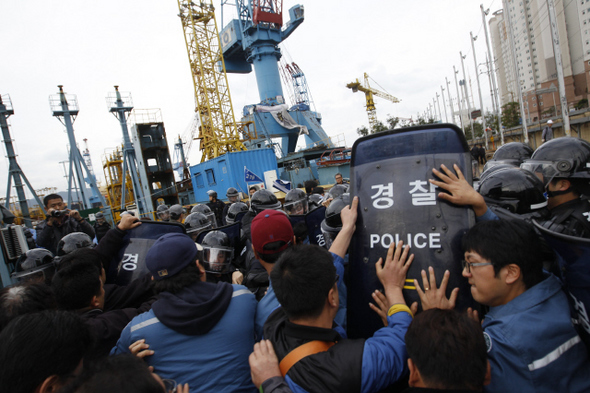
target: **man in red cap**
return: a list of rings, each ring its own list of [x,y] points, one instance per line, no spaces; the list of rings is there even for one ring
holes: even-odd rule
[[[282,211],[270,210],[264,210],[253,219],[251,229],[252,245],[255,255],[269,275],[281,254],[295,243],[294,233],[290,222],[286,214]],[[344,273],[343,259],[347,252],[355,227],[357,215],[358,197],[355,197],[350,205],[341,210],[342,228],[329,250],[332,255],[334,264],[339,276],[338,286],[340,298],[340,307],[345,312],[340,312],[335,321],[342,326],[345,322],[346,294],[346,288],[343,281]],[[270,282],[266,295],[258,302],[255,327],[258,339],[262,339],[262,327],[273,310],[280,306]]]

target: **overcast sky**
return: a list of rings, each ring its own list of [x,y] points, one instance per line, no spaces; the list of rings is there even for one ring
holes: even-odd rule
[[[80,110],[74,126],[77,141],[82,151],[84,138],[88,139],[94,170],[99,181],[103,181],[102,162],[105,154],[121,144],[122,136],[118,120],[108,112],[105,97],[119,84],[121,92],[131,92],[135,109],[160,108],[168,137],[171,156],[176,138],[184,133],[194,114],[193,88],[177,3],[173,0],[59,0],[0,0],[0,34],[3,38],[0,56],[0,95],[10,94],[15,113],[9,120],[19,164],[35,189],[50,187],[68,190],[61,161],[68,160],[66,128],[51,114],[48,97],[58,92],[57,85],[63,85],[66,92],[77,96]],[[367,72],[379,87],[402,100],[397,105],[376,97],[377,117],[384,122],[388,114],[408,118],[424,112],[448,77],[451,83],[451,96],[457,96],[452,69],[461,67],[459,51],[466,55],[465,68],[472,83],[477,107],[479,103],[469,32],[479,36],[475,43],[478,63],[485,62],[485,40],[479,3],[467,0],[367,0],[363,1],[337,0],[296,1],[283,0],[284,23],[288,20],[288,9],[297,3],[305,6],[305,22],[281,45],[287,60],[296,62],[305,74],[317,111],[322,114],[324,130],[333,137],[343,134],[349,147],[355,142],[357,128],[368,124],[362,92],[353,94],[345,85]],[[235,114],[240,115],[242,106],[259,102],[255,76],[251,75],[228,75]],[[0,162],[0,196],[5,196],[8,172],[8,159]],[[485,73],[480,76],[485,108],[491,110],[488,78]],[[188,156],[191,164],[200,162],[197,140]],[[482,3],[491,13],[501,8],[501,0]],[[224,6],[224,24],[235,14],[235,7]],[[220,30],[221,9],[219,0],[214,0]]]

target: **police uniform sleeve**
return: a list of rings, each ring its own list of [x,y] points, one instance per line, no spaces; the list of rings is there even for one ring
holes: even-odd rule
[[[406,373],[408,357],[405,344],[405,334],[412,320],[410,314],[402,311],[388,317],[388,326],[377,330],[373,336],[365,341],[362,362],[362,379],[361,392],[373,392],[378,391],[392,384],[398,380]]]

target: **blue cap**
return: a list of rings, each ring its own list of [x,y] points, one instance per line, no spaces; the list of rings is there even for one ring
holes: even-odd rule
[[[175,275],[191,263],[196,263],[198,252],[197,245],[189,236],[179,233],[169,233],[158,238],[148,251],[145,260],[146,266],[151,273],[155,280],[159,280],[171,277]]]

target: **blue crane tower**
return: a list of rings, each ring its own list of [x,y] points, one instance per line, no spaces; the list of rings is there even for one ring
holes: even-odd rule
[[[118,86],[114,86],[115,90],[115,94],[110,94],[107,98],[107,106],[112,114],[119,120],[123,137],[123,158],[122,181],[121,211],[125,210],[125,203],[127,190],[126,181],[127,172],[129,173],[132,183],[132,187],[136,205],[140,215],[149,213],[146,202],[145,196],[140,182],[138,170],[137,160],[134,148],[129,135],[127,124],[127,115],[133,110],[133,106],[130,93],[126,94],[124,98],[119,91]]]
[[[22,215],[26,227],[33,228],[23,184],[22,181],[24,181],[39,205],[40,208],[43,209],[43,204],[35,192],[16,160],[16,155],[10,134],[8,122],[8,117],[14,113],[9,95],[0,96],[0,126],[2,133],[9,162],[9,170],[6,199],[6,208],[10,204],[11,184],[13,178]]]
[[[68,187],[68,204],[72,205],[72,184],[75,178],[77,182],[82,200],[80,201],[82,210],[100,206],[107,206],[104,197],[100,192],[98,188],[94,177],[88,168],[83,158],[77,145],[74,133],[73,124],[79,112],[79,110],[76,96],[72,95],[65,96],[62,85],[58,85],[59,91],[58,95],[53,95],[49,97],[50,105],[54,115],[66,128],[69,141],[69,164]],[[90,193],[86,187],[87,183],[91,188]],[[87,176],[84,176],[84,171]]]
[[[321,115],[310,110],[308,105],[296,105],[292,108],[288,109],[284,99],[279,70],[279,61],[282,55],[279,46],[304,20],[304,9],[302,5],[296,5],[289,10],[290,21],[283,28],[282,9],[282,0],[237,0],[236,4],[239,18],[231,21],[224,27],[220,35],[226,71],[232,73],[250,73],[253,65],[256,76],[260,100],[258,104],[244,106],[242,122],[252,121],[255,125],[255,130],[250,129],[250,135],[256,135],[246,145],[249,149],[265,146],[271,138],[281,138],[280,156],[283,157],[295,151],[299,135],[304,135],[308,145],[323,145],[327,148],[332,147],[332,143],[321,125]]]

